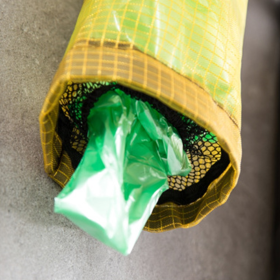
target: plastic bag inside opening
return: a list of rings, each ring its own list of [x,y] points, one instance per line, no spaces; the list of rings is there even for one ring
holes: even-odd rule
[[[168,189],[167,175],[177,175],[186,176],[191,170],[191,165],[187,156],[183,149],[182,141],[173,127],[169,125],[164,117],[147,103],[132,98],[120,90],[116,89],[105,93],[95,104],[88,117],[88,144],[82,159],[67,185],[55,199],[55,211],[64,215],[89,234],[111,247],[125,255],[130,253],[153,209],[162,193]]]

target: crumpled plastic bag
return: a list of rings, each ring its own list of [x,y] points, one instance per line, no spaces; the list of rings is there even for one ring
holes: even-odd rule
[[[104,243],[125,255],[130,253],[153,209],[162,193],[168,189],[167,175],[177,175],[186,176],[191,170],[191,165],[183,148],[182,142],[175,129],[169,125],[164,117],[147,103],[132,98],[118,89],[114,89],[103,95],[95,104],[88,117],[88,135],[89,141],[82,160],[66,186],[55,199],[55,213],[61,213],[89,234]]]

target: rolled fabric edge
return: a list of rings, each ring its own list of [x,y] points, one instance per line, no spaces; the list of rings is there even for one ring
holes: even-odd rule
[[[40,114],[40,132],[44,158],[44,164],[47,174],[62,187],[67,183],[74,171],[69,157],[66,152],[62,150],[62,143],[56,131],[59,107],[59,100],[69,82],[81,83],[91,81],[115,81],[122,85],[147,94],[157,99],[166,105],[190,118],[202,127],[215,134],[223,150],[229,155],[230,163],[226,169],[218,178],[211,182],[204,196],[189,205],[177,205],[173,203],[166,203],[155,207],[144,229],[151,232],[160,232],[177,228],[188,228],[197,224],[214,209],[227,201],[229,195],[237,183],[240,171],[241,153],[241,142],[240,129],[234,120],[212,98],[207,92],[196,84],[160,62],[130,46],[124,47],[118,49],[111,47],[105,43],[101,46],[97,46],[90,41],[82,40],[77,42],[65,55],[54,78]]]

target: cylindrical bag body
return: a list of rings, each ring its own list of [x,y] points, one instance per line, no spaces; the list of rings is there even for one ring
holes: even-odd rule
[[[155,207],[145,227],[147,231],[156,232],[182,227],[187,228],[197,224],[216,207],[224,203],[237,182],[240,171],[241,153],[241,140],[240,136],[241,114],[240,73],[247,0],[95,0],[85,0],[69,45],[54,78],[40,115],[40,127],[45,169],[48,175],[62,187],[66,185],[74,171],[73,161],[67,152],[60,135],[61,127],[58,120],[62,111],[67,115],[67,111],[60,108],[71,103],[71,98],[75,99],[77,85],[90,82],[99,85],[113,82],[148,96],[192,120],[199,126],[215,135],[217,142],[198,142],[193,145],[204,145],[201,154],[191,156],[193,171],[193,182],[185,178],[187,188],[200,188],[202,184],[206,191],[194,200],[178,203],[166,200]],[[73,95],[65,101],[66,92],[70,87]],[[169,179],[171,183],[176,181],[177,177]],[[81,153],[80,147],[75,147],[76,151]],[[80,131],[76,128],[75,135],[79,135]],[[71,143],[73,148],[76,144],[74,139]],[[217,159],[217,153],[224,154]],[[184,197],[184,191],[179,194]]]

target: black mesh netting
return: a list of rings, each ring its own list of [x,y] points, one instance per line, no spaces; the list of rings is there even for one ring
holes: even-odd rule
[[[183,146],[189,158],[192,165],[192,170],[187,177],[177,176],[170,176],[168,179],[170,189],[162,194],[158,204],[172,201],[178,204],[188,204],[200,198],[206,191],[209,184],[223,172],[229,163],[228,155],[222,150],[215,135],[204,129],[188,118],[168,107],[156,99],[143,93],[131,89],[115,83],[103,82],[96,82],[94,83],[69,83],[64,93],[60,99],[60,109],[57,130],[63,144],[63,148],[67,153],[71,159],[73,168],[77,167],[84,153],[87,143],[87,117],[91,108],[101,95],[116,87],[132,97],[149,103],[155,109],[163,115],[172,126],[176,128],[183,142]]]

